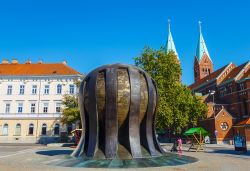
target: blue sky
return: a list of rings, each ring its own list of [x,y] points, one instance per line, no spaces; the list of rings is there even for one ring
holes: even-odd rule
[[[182,81],[186,84],[191,84],[193,81],[193,63],[198,37],[198,21],[201,20],[203,33],[210,55],[214,63],[215,70],[231,61],[237,64],[240,64],[250,59],[250,2],[246,0],[223,0],[219,1],[211,0],[207,1],[185,0],[180,0],[170,1],[166,0],[138,1],[132,0],[94,1],[74,0],[70,1],[58,0],[26,1],[0,0],[0,55],[1,59],[8,59],[17,58],[20,62],[24,62],[28,58],[35,62],[40,58],[45,62],[60,62],[66,59],[70,66],[83,73],[87,73],[96,67],[104,64],[117,62],[133,64],[133,58],[139,55],[146,44],[156,49],[165,44],[167,37],[167,21],[170,17],[171,23],[172,33],[181,62],[183,73]]]

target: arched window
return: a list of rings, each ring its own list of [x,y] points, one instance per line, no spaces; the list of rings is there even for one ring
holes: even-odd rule
[[[62,92],[62,86],[63,85],[59,84],[57,86],[57,94],[61,94]]]
[[[44,135],[48,134],[47,133],[47,125],[44,123],[42,126],[42,130],[41,134]]]
[[[8,124],[4,124],[3,129],[3,133],[2,134],[6,136],[7,134],[8,136]]]
[[[28,134],[31,135],[33,135],[34,131],[34,124],[30,123],[32,124],[29,124],[29,130]]]
[[[54,129],[54,135],[59,135],[60,126],[57,122],[57,124],[55,124]]]
[[[72,124],[68,124],[67,127],[67,131],[68,135],[70,135],[72,131],[73,127],[72,129]]]
[[[21,134],[21,124],[17,123],[19,124],[16,124],[15,133],[15,135],[20,136]]]

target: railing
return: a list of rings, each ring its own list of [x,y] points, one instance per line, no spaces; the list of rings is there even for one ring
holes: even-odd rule
[[[15,118],[59,118],[61,117],[61,113],[38,113],[40,114],[36,113],[0,113],[0,117],[1,119],[4,118],[10,118],[8,119]]]

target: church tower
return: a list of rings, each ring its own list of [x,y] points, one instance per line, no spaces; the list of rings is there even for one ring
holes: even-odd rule
[[[207,48],[202,34],[201,27],[201,22],[199,22],[199,37],[197,46],[196,53],[194,61],[194,74],[195,82],[199,80],[212,73],[213,71],[213,64],[211,59]]]
[[[166,51],[168,52],[173,51],[177,57],[178,63],[179,61],[179,57],[175,46],[173,38],[171,32],[170,24],[170,20],[168,20],[168,37],[166,45]]]

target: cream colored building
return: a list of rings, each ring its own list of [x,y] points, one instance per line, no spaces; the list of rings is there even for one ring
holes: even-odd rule
[[[59,140],[59,136],[62,131],[66,132],[72,130],[75,125],[62,125],[60,122],[63,96],[66,94],[77,95],[77,88],[74,81],[82,79],[82,74],[67,66],[66,62],[58,63],[44,63],[40,62],[32,64],[30,60],[23,64],[19,64],[17,60],[14,60],[10,63],[4,59],[0,65],[0,143],[5,143],[12,142],[16,143],[35,142],[46,143],[51,142],[55,142]]]

